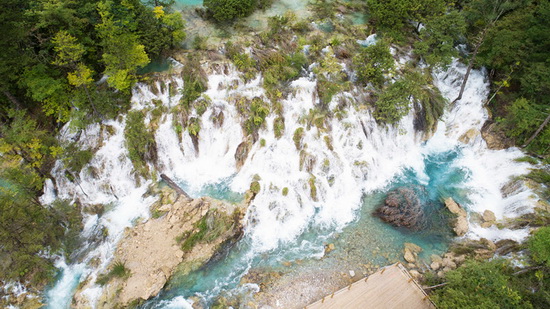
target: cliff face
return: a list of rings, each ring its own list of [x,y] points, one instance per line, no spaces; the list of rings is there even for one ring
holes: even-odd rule
[[[116,251],[111,266],[111,273],[117,266],[124,269],[123,275],[115,276],[103,275],[108,277],[96,308],[120,308],[146,300],[157,295],[177,269],[180,274],[192,271],[203,265],[229,244],[238,240],[242,234],[242,221],[245,210],[245,205],[234,205],[206,197],[190,200],[180,195],[174,203],[162,205],[152,211],[161,217],[151,219],[127,230]],[[78,292],[73,301],[73,308],[86,308],[90,306]]]

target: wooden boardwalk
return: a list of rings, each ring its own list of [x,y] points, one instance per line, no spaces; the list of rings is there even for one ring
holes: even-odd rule
[[[356,308],[375,309],[388,309],[392,308],[415,309],[435,309],[434,305],[420,286],[414,280],[405,268],[399,263],[386,267],[371,275],[354,283],[347,287],[327,296],[320,300],[305,307],[308,309],[352,309]]]

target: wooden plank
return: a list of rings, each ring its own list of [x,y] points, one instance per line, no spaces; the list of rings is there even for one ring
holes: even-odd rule
[[[414,309],[435,309],[434,305],[429,299],[426,294],[418,284],[412,278],[408,272],[402,265],[398,263],[384,268],[364,279],[362,279],[345,288],[338,291],[306,307],[308,309],[330,309],[353,308],[362,308],[385,309],[393,308]]]
[[[191,201],[192,199],[188,194],[171,179],[166,175],[164,174],[160,174],[161,178],[167,183],[167,185],[177,192],[179,195],[183,195],[187,200]]]

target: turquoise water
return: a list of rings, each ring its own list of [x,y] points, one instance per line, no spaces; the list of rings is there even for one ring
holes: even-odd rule
[[[152,61],[147,65],[143,68],[139,69],[137,73],[140,74],[154,73],[167,71],[170,67],[171,65],[169,60],[165,58],[161,58],[163,59],[156,59]]]
[[[243,276],[251,270],[260,270],[264,272],[289,271],[289,266],[283,266],[283,262],[293,262],[305,259],[307,263],[329,270],[340,268],[369,272],[362,265],[368,264],[376,268],[402,260],[404,243],[411,242],[423,248],[420,258],[427,260],[431,254],[441,254],[446,251],[448,243],[453,237],[445,217],[443,198],[451,197],[460,203],[468,203],[463,185],[469,176],[469,172],[453,164],[460,155],[460,148],[449,151],[427,155],[424,159],[425,169],[421,173],[406,168],[385,189],[364,196],[362,206],[358,211],[356,220],[340,231],[335,231],[334,227],[326,226],[321,227],[311,223],[300,237],[293,242],[281,244],[277,249],[267,252],[255,253],[251,239],[246,236],[222,257],[209,263],[204,267],[185,276],[175,276],[164,291],[155,299],[146,303],[142,308],[164,308],[169,300],[178,296],[189,297],[196,295],[203,297],[209,305],[218,296],[237,289]],[[388,192],[400,186],[412,186],[416,188],[419,197],[428,216],[428,229],[416,232],[395,228],[372,216],[372,212],[383,202]],[[213,197],[231,198],[235,194],[227,190],[232,179],[228,178],[218,184],[206,186],[201,192],[207,192]],[[335,250],[319,261],[327,243],[335,244]],[[307,271],[305,267],[293,263],[296,272],[300,273],[300,267]]]
[[[229,188],[234,177],[234,176],[220,180],[219,182],[215,183],[208,184],[204,186],[199,190],[195,190],[190,188],[189,184],[183,181],[179,181],[178,185],[192,197],[195,198],[206,196],[216,199],[221,200],[227,201],[231,203],[238,203],[242,202],[244,198],[244,194],[240,193],[234,192]]]
[[[203,0],[176,0],[175,2],[177,6],[202,6],[203,4]]]

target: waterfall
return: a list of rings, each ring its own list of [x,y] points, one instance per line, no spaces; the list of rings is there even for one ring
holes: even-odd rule
[[[311,77],[301,77],[290,84],[290,95],[282,100],[285,130],[281,138],[275,138],[273,113],[266,120],[266,127],[259,130],[259,140],[265,140],[265,147],[256,142],[251,148],[243,166],[238,170],[234,157],[237,147],[245,138],[241,125],[242,119],[233,103],[235,96],[267,99],[261,85],[261,75],[249,82],[243,82],[234,68],[230,65],[227,70],[215,71],[209,75],[207,96],[212,103],[203,115],[192,114],[200,119],[201,125],[197,152],[187,131],[183,130],[180,137],[174,127],[175,113],[164,113],[161,117],[155,135],[158,151],[157,171],[187,185],[192,196],[197,196],[204,186],[230,179],[229,187],[236,192],[244,192],[258,175],[261,189],[252,203],[247,214],[246,238],[250,240],[250,248],[244,260],[249,262],[256,256],[290,243],[312,226],[339,232],[355,219],[363,196],[385,188],[406,169],[411,169],[427,182],[424,159],[430,154],[459,149],[461,154],[453,163],[468,174],[462,186],[467,190],[470,202],[464,206],[471,212],[482,212],[486,209],[492,210],[498,218],[513,217],[532,210],[531,192],[527,187],[503,199],[500,189],[511,178],[528,172],[529,164],[514,162],[522,153],[519,149],[489,150],[479,133],[488,115],[482,105],[489,91],[484,70],[472,70],[462,101],[447,109],[433,137],[427,143],[413,128],[413,111],[394,126],[378,126],[369,109],[355,103],[356,92],[352,91],[336,95],[329,107],[333,117],[325,122],[325,129],[307,124],[306,116],[318,103],[316,97],[316,80]],[[43,202],[47,203],[56,198],[78,200],[85,205],[108,204],[105,215],[85,215],[84,238],[106,230],[105,240],[90,244],[91,249],[76,265],[57,264],[63,271],[62,277],[49,294],[49,308],[59,308],[57,304],[68,304],[79,281],[89,278],[93,281],[110,263],[117,244],[126,228],[132,226],[138,218],[149,219],[149,206],[157,199],[146,194],[150,180],[136,180],[124,141],[125,116],[85,128],[77,141],[82,148],[99,148],[92,160],[79,174],[78,181],[72,182],[65,176],[62,162],[58,160],[52,172],[58,189],[55,197],[52,181],[46,183]],[[169,87],[163,87],[161,81],[153,86],[162,90],[155,94],[148,85],[140,84],[133,91],[132,110],[151,109],[153,100],[160,100],[168,110],[178,104],[181,94],[170,95]],[[450,102],[455,97],[466,68],[455,60],[448,70],[434,73],[435,84]],[[485,229],[471,222],[471,232],[465,237],[497,239],[504,238],[522,239],[527,236],[527,230],[518,231]],[[83,292],[93,306],[101,294],[101,287],[93,284]],[[297,128],[304,128],[300,151],[295,148],[294,135]],[[78,136],[66,125],[59,139],[72,140]],[[212,115],[221,111],[225,114],[222,126],[213,124]],[[465,144],[458,140],[471,129],[476,136]],[[185,87],[180,77],[171,77],[167,80],[178,88]],[[323,252],[322,246],[310,248],[310,257]],[[182,297],[173,300],[172,305],[189,306]],[[345,107],[339,105],[340,100],[349,102]],[[282,194],[283,188],[288,188],[288,194]]]

